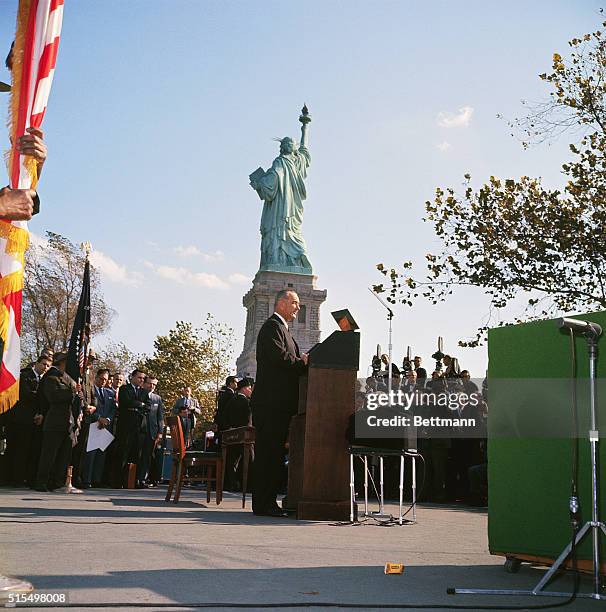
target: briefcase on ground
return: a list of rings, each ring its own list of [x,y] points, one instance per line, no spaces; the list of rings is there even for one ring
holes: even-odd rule
[[[137,465],[133,463],[128,463],[126,468],[127,472],[127,489],[134,489],[136,484],[136,477]]]

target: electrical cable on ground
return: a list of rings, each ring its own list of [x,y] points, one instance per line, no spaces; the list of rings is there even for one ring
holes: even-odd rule
[[[180,608],[184,609],[191,608],[295,608],[303,607],[317,608],[386,609],[427,609],[438,610],[443,609],[466,610],[534,610],[551,609],[568,605],[570,601],[553,604],[545,604],[529,605],[521,607],[503,606],[489,606],[442,604],[416,604],[398,603],[390,604],[338,602],[287,602],[273,603],[231,602],[171,603],[165,602],[155,603],[151,602],[139,603],[128,602],[100,603],[78,603],[46,604],[33,604],[25,606],[19,605],[18,607],[23,609],[54,608],[76,608],[80,609],[97,608],[127,608],[131,609],[142,608]]]

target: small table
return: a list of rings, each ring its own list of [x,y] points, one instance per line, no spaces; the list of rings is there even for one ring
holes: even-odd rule
[[[241,446],[243,454],[242,491],[242,508],[245,508],[249,463],[251,458],[254,459],[255,428],[252,426],[244,426],[225,430],[221,432],[221,449],[223,461],[223,476],[225,471],[227,455],[227,446]]]
[[[350,460],[350,522],[354,522],[355,485],[354,470],[354,457],[360,457],[364,465],[364,516],[370,516],[368,509],[368,457],[379,457],[379,488],[377,492],[379,504],[379,516],[384,516],[384,494],[383,471],[383,461],[385,456],[397,456],[400,460],[399,489],[399,514],[398,521],[399,525],[403,525],[403,498],[405,457],[412,458],[412,517],[412,523],[416,523],[416,458],[420,456],[416,449],[406,449],[396,450],[352,445],[348,449]]]

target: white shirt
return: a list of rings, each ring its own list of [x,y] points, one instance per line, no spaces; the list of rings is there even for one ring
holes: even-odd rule
[[[276,316],[283,322],[287,329],[289,329],[288,323],[286,321],[279,313],[276,312],[272,313]]]

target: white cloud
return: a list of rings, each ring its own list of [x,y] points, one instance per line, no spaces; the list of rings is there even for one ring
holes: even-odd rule
[[[193,272],[187,268],[162,265],[157,267],[155,271],[157,275],[165,279],[170,280],[178,284],[204,287],[214,289],[227,289],[230,285],[214,274],[210,274],[202,272]]]
[[[189,257],[203,254],[198,248],[192,245],[184,246],[179,245],[173,249],[175,253],[183,257]]]
[[[210,262],[219,261],[223,261],[224,257],[224,253],[222,251],[218,250],[213,253],[207,254],[209,253],[203,253],[202,256],[205,261]]]
[[[447,128],[460,127],[465,127],[470,124],[474,109],[469,106],[464,106],[455,113],[444,111],[438,113],[437,118],[437,122],[439,126]]]
[[[222,251],[218,250],[212,253],[205,253],[197,247],[193,245],[189,245],[185,246],[179,245],[172,250],[181,257],[189,257],[200,256],[204,261],[209,262],[221,261],[224,259],[224,255]]]
[[[232,284],[239,285],[246,285],[250,284],[253,280],[248,276],[237,272],[232,274],[228,277],[228,281]]]
[[[444,141],[440,143],[435,146],[442,152],[445,152],[452,148],[452,146],[449,142],[445,141]]]
[[[124,266],[117,263],[113,258],[98,250],[92,250],[90,254],[90,261],[93,267],[98,270],[101,275],[102,279],[119,284],[134,286],[138,286],[143,278],[142,274],[138,272],[131,272]],[[48,248],[49,242],[47,238],[38,235],[31,231],[29,235],[30,244],[34,247],[38,247],[44,249]]]
[[[93,250],[90,254],[90,262],[100,273],[102,278],[111,282],[127,285],[138,286],[143,276],[138,272],[129,272],[126,267],[119,264],[111,257],[98,250]]]

